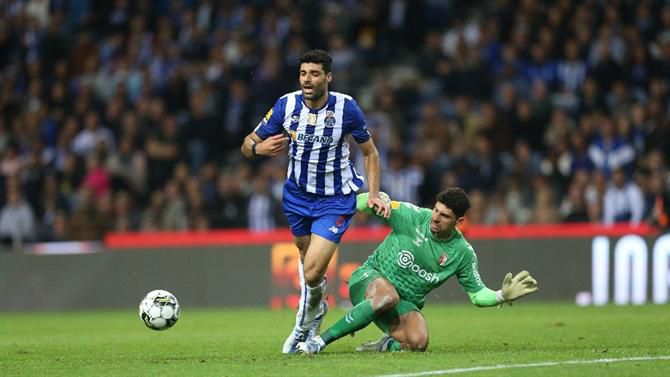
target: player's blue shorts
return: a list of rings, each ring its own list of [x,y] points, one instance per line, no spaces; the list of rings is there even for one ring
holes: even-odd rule
[[[356,196],[355,192],[345,195],[319,195],[305,192],[297,187],[293,181],[287,180],[283,189],[283,211],[288,220],[293,236],[300,237],[314,233],[335,243],[339,243],[342,236],[349,226],[355,213],[356,207]]]

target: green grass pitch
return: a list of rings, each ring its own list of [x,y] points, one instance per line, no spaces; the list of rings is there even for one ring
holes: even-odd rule
[[[668,305],[581,307],[572,304],[520,302],[513,306],[501,309],[476,307],[469,305],[429,305],[424,312],[430,326],[430,346],[426,353],[354,353],[355,346],[364,341],[376,339],[380,333],[373,325],[357,334],[334,343],[319,355],[281,355],[281,346],[292,325],[292,311],[196,309],[182,306],[182,316],[173,329],[157,333],[144,327],[134,310],[50,313],[0,313],[0,376],[272,376],[375,376],[395,374],[402,376],[440,375],[485,376],[670,376],[670,350],[670,311]],[[324,324],[331,324],[345,312],[331,309]],[[601,360],[593,363],[580,363],[588,360]],[[481,367],[500,365],[487,370]],[[635,357],[645,358],[637,360],[624,360]]]

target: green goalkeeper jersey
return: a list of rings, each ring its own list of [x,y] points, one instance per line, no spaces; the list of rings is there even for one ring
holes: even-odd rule
[[[485,286],[478,271],[478,262],[475,252],[459,230],[455,229],[451,236],[444,240],[436,238],[430,230],[431,210],[418,207],[410,203],[393,201],[391,205],[391,215],[389,219],[378,216],[367,205],[367,194],[359,194],[358,199],[358,210],[373,214],[389,225],[393,230],[377,248],[364,264],[378,271],[394,285],[400,297],[413,303],[422,308],[427,294],[455,275],[463,289],[470,294],[482,290]]]

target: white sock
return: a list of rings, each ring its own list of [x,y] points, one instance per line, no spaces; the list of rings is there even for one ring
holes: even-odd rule
[[[307,293],[306,289],[307,287],[304,277],[304,269],[302,260],[298,257],[298,266],[300,281],[300,297],[299,306],[296,315],[295,328],[302,328],[305,321],[305,317]]]
[[[306,302],[308,311],[311,311],[315,309],[320,307],[320,303],[323,296],[322,287],[324,280],[322,280],[319,284],[313,287],[307,286],[307,297]]]
[[[320,304],[325,294],[327,287],[327,280],[324,275],[323,281],[314,287],[309,287],[306,283],[304,277],[304,267],[302,262],[299,258],[299,271],[301,291],[300,302],[296,316],[295,328],[306,329],[310,326],[315,317],[322,313],[322,309]]]

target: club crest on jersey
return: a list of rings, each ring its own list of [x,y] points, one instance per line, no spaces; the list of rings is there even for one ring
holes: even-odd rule
[[[443,267],[447,264],[448,259],[448,255],[447,254],[443,254],[439,257],[438,262],[438,264]]]
[[[334,112],[329,110],[326,113],[326,117],[324,121],[324,125],[331,128],[334,127],[336,121],[335,119]]]

